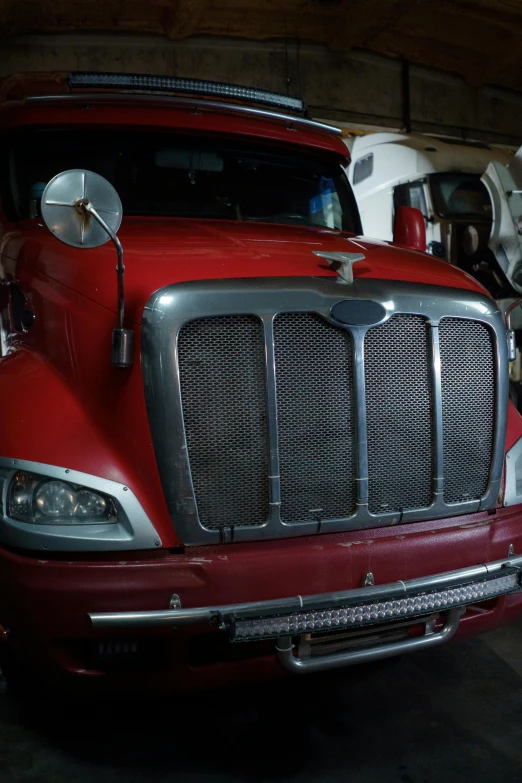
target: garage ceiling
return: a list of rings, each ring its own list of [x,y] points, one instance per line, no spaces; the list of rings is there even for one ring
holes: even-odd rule
[[[0,33],[3,37],[33,33],[98,32],[158,34],[171,39],[180,39],[195,35],[231,36],[258,40],[284,38],[321,43],[333,50],[366,49],[385,55],[405,58],[414,63],[437,68],[460,75],[472,86],[491,84],[522,91],[522,2],[517,0],[357,0],[200,0],[90,0],[86,3],[69,0],[0,0]]]

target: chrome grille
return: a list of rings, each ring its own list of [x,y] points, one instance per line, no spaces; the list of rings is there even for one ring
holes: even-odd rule
[[[285,523],[313,519],[317,520],[348,517],[355,508],[354,476],[354,416],[351,338],[348,334],[334,327],[316,314],[290,313],[277,316],[274,323],[281,492],[281,518]]]
[[[268,504],[267,433],[265,406],[266,393],[263,354],[264,345],[262,324],[256,317],[234,316],[201,319],[189,322],[181,329],[178,340],[181,391],[185,429],[192,478],[200,521],[205,527],[212,528],[228,525],[257,525],[266,521]]]
[[[432,409],[428,335],[426,320],[416,315],[396,315],[382,325],[371,329],[364,340],[369,492],[369,510],[376,514],[430,506],[432,498]]]
[[[444,461],[444,498],[447,503],[460,502],[481,497],[486,490],[493,449],[495,376],[494,369],[494,352],[490,330],[481,323],[466,319],[443,318],[439,326],[441,365],[443,429]]]
[[[142,342],[143,375],[152,437],[168,508],[174,526],[186,545],[315,534],[440,518],[494,507],[499,494],[504,456],[508,384],[505,328],[501,314],[491,299],[475,292],[359,278],[351,288],[328,278],[270,278],[266,279],[203,281],[171,285],[155,293],[145,309]],[[381,325],[353,327],[336,322],[330,314],[337,303],[353,296],[383,305],[389,318]]]

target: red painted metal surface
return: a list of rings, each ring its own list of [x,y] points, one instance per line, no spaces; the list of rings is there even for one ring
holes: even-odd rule
[[[192,658],[194,641],[212,644],[210,636],[218,631],[209,625],[189,626],[175,631],[109,633],[94,631],[87,618],[88,612],[167,609],[171,594],[179,594],[183,608],[311,594],[360,587],[365,573],[371,570],[378,584],[465,567],[506,557],[510,543],[522,553],[522,509],[499,510],[493,515],[482,513],[459,518],[317,537],[200,548],[176,555],[163,552],[97,560],[44,560],[0,550],[0,588],[5,623],[17,630],[11,639],[21,654],[36,668],[55,675],[61,667],[79,680],[99,678],[116,684],[160,688],[202,686],[279,674],[280,670],[270,641],[260,656],[232,663],[197,665]],[[89,639],[155,639],[165,637],[172,657],[167,666],[158,670],[153,667],[141,674],[112,675],[85,664]],[[484,631],[522,612],[522,594],[499,600],[463,618],[459,633]]]
[[[87,666],[83,646],[96,637],[87,620],[87,612],[167,608],[171,593],[179,593],[184,607],[302,595],[360,586],[364,572],[372,570],[378,583],[435,573],[506,557],[509,544],[522,553],[522,509],[506,510],[368,531],[183,551],[169,519],[158,473],[146,413],[140,363],[125,371],[110,367],[111,330],[116,324],[117,291],[114,248],[109,244],[89,253],[61,245],[37,219],[11,224],[0,214],[2,281],[16,283],[37,315],[32,331],[19,335],[14,351],[0,361],[0,410],[10,412],[0,418],[0,455],[68,467],[124,483],[134,491],[162,537],[163,550],[149,553],[74,556],[44,560],[35,555],[0,551],[0,623],[12,628],[12,643],[43,673],[74,672],[78,679],[120,681]],[[215,221],[139,218],[124,220],[119,235],[125,250],[127,316],[134,330],[138,358],[142,309],[153,291],[165,285],[185,280],[335,275],[313,250],[364,252],[366,258],[354,267],[355,277],[401,280],[485,293],[477,281],[437,258],[380,242],[324,229]],[[47,123],[62,126],[74,124],[168,127],[194,131],[259,136],[340,156],[347,154],[343,142],[322,132],[289,127],[284,123],[209,112],[196,114],[180,109],[101,106],[73,107],[52,103],[14,106],[0,113],[4,128]],[[251,660],[197,666],[191,658],[194,641],[217,630],[197,627],[166,635],[172,647],[169,667],[140,675],[143,687],[193,686],[281,673],[271,646]],[[484,612],[464,618],[461,632],[483,630],[522,611],[521,598],[509,598]],[[522,437],[522,419],[510,403],[506,446]]]
[[[165,547],[171,547],[180,544],[169,518],[155,461],[145,407],[139,361],[127,373],[110,366],[110,340],[114,320],[112,314],[80,299],[78,303],[77,320],[71,319],[71,310],[64,307],[43,308],[40,316],[44,323],[47,317],[45,334],[39,342],[35,326],[34,343],[46,349],[46,356],[25,346],[0,360],[0,407],[10,415],[0,417],[1,455],[79,470],[119,482],[131,488],[151,517]],[[93,340],[97,346],[106,344],[106,350],[91,351]],[[135,336],[139,352],[139,331]],[[89,330],[80,325],[91,323]],[[78,357],[86,357],[85,361],[78,361]]]
[[[336,276],[325,261],[313,253],[317,250],[363,252],[366,257],[354,267],[354,278],[378,278],[453,287],[485,293],[477,281],[444,261],[429,255],[391,246],[387,243],[329,230],[243,222],[150,218],[123,219],[119,235],[125,250],[126,311],[130,320],[140,323],[143,308],[152,292],[168,284],[190,280],[282,276]],[[61,284],[116,313],[116,275],[114,269],[114,248],[108,244],[91,253],[69,247],[58,242],[44,226],[32,220],[17,224],[16,231],[6,230],[2,246],[4,256],[17,260],[17,275],[32,288],[34,272],[44,276],[38,287]]]
[[[225,111],[221,112],[199,106],[197,112],[190,106],[162,105],[159,97],[156,105],[140,103],[139,98],[134,100],[129,96],[120,96],[121,100],[113,104],[106,102],[98,104],[87,98],[83,101],[41,101],[0,106],[0,124],[7,130],[37,126],[86,127],[98,125],[108,127],[143,128],[148,130],[156,128],[171,129],[181,132],[195,132],[259,138],[305,147],[309,150],[328,152],[347,162],[350,154],[341,138],[331,133],[275,118],[271,119]]]

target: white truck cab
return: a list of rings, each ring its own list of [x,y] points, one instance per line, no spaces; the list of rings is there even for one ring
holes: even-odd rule
[[[475,277],[498,299],[508,298],[516,295],[506,273],[507,265],[501,266],[488,245],[492,224],[492,201],[481,178],[491,161],[506,167],[514,157],[508,152],[483,145],[447,142],[426,136],[394,133],[374,133],[358,137],[350,143],[352,162],[347,172],[357,200],[365,235],[391,241],[393,236],[394,213],[399,206],[411,206],[420,209],[425,216],[428,251],[462,268]]]
[[[522,296],[522,146],[506,166],[496,161],[491,161],[482,177],[482,181],[489,192],[492,205],[492,226],[489,242],[489,246],[493,252],[504,274],[510,281],[518,296]]]

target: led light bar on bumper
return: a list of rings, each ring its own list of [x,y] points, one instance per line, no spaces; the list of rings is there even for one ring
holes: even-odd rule
[[[458,629],[462,608],[521,590],[522,555],[510,555],[505,559],[409,580],[308,596],[295,596],[248,603],[140,611],[89,613],[91,624],[95,629],[168,628],[214,623],[223,631],[228,630],[231,642],[273,639],[280,664],[292,673],[326,670],[437,646],[451,639]],[[394,626],[396,621],[400,627],[425,624],[424,634],[367,644],[363,639],[360,647],[350,644],[347,648],[314,655],[310,655],[310,644],[328,637],[335,642],[336,632],[359,628],[380,631]],[[441,627],[428,622],[439,614],[443,615]],[[318,634],[317,639],[310,640],[305,637],[310,633]],[[352,635],[341,632],[340,638]]]
[[[252,88],[245,86],[202,80],[163,76],[130,74],[75,72],[69,75],[68,83],[71,88],[95,88],[126,90],[192,94],[217,98],[225,98],[270,106],[302,113],[305,111],[305,105],[301,99],[261,89]]]
[[[231,630],[231,640],[236,641],[245,641],[332,631],[391,622],[395,620],[410,619],[456,607],[469,605],[513,592],[520,588],[519,570],[507,568],[491,577],[456,587],[378,602],[360,603],[356,605],[300,612],[286,615],[248,619],[234,618]]]
[[[513,555],[505,559],[414,579],[330,593],[302,596],[290,596],[278,599],[237,604],[202,606],[136,611],[89,613],[92,626],[98,629],[147,628],[178,627],[216,622],[222,629],[228,628],[237,640],[277,637],[291,633],[308,633],[308,625],[290,632],[290,617],[298,623],[307,618],[329,612],[337,621],[337,613],[344,609],[353,611],[353,615],[347,612],[346,617],[354,617],[353,627],[366,624],[389,623],[391,618],[408,619],[475,603],[519,591],[522,571],[522,555]],[[273,623],[271,629],[248,636],[256,624]],[[309,629],[327,631],[353,626],[341,624],[324,625],[324,619],[331,619],[324,615],[322,629]]]

